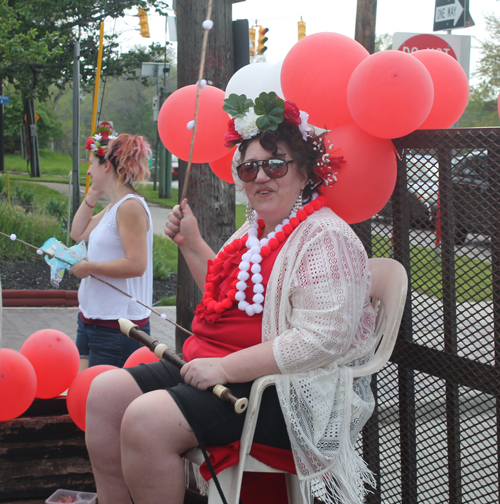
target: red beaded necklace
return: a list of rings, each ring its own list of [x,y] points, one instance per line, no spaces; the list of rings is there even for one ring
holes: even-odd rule
[[[203,298],[197,309],[197,313],[201,311],[220,314],[229,309],[237,302],[236,298],[239,268],[234,268],[235,259],[239,258],[239,264],[242,260],[241,257],[247,249],[248,234],[225,246],[214,259],[208,262],[208,268]],[[261,245],[260,254],[262,260],[269,256],[273,250],[277,249],[307,217],[324,206],[326,200],[324,196],[319,196],[296,212],[296,216],[291,217],[286,224],[280,225],[281,230],[275,231],[274,236],[268,240],[266,245]],[[226,296],[222,301],[216,301],[219,297],[221,284],[227,277],[222,274],[228,269],[232,269],[231,278],[231,287]],[[262,235],[265,224],[262,219],[257,219],[258,237]]]

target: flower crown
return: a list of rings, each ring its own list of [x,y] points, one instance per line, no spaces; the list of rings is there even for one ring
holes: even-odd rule
[[[91,137],[87,138],[86,150],[90,150],[96,155],[100,157],[104,157],[107,153],[108,144],[102,144],[102,140],[111,140],[116,138],[116,136],[110,135],[111,129],[105,126],[102,126],[97,129],[95,134]]]
[[[224,100],[223,110],[233,117],[228,124],[228,129],[224,138],[224,145],[229,148],[239,144],[244,140],[248,140],[266,131],[276,131],[279,125],[283,123],[299,129],[305,142],[312,141],[314,149],[319,153],[314,168],[314,172],[317,180],[312,180],[313,188],[323,183],[328,186],[335,184],[337,171],[345,162],[338,147],[332,151],[333,145],[329,144],[327,149],[320,137],[316,137],[313,129],[308,123],[309,114],[299,110],[294,102],[285,100],[278,97],[275,92],[262,92],[254,101],[243,95],[232,94]]]

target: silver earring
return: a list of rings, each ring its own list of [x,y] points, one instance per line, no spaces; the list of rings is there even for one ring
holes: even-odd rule
[[[246,207],[246,220],[251,224],[253,224],[255,219],[254,209],[253,208],[250,204],[251,203],[247,202]]]
[[[303,191],[301,191],[298,196],[296,201],[292,209],[292,212],[296,212],[301,209],[303,205],[302,192]]]

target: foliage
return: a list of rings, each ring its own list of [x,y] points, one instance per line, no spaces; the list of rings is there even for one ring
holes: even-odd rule
[[[21,140],[20,129],[23,122],[24,108],[22,97],[20,93],[15,91],[12,85],[9,85],[4,93],[9,95],[9,105],[4,108],[4,148],[6,153],[13,153],[21,151]],[[64,133],[62,121],[48,108],[45,102],[36,102],[36,112],[39,116],[37,123],[37,129],[39,145],[42,148],[48,148],[51,140],[56,141],[62,139]]]
[[[375,52],[383,51],[392,49],[392,35],[388,34],[389,33],[385,33],[383,34],[377,35],[375,39]]]
[[[500,126],[500,119],[498,109],[497,99],[491,100],[482,100],[481,93],[472,87],[470,95],[469,102],[465,111],[459,120],[459,127],[479,127]]]
[[[25,213],[22,208],[8,204],[6,201],[0,201],[0,230],[7,235],[16,234],[17,238],[40,247],[48,238],[55,237],[62,241],[66,240],[65,233],[63,228],[55,218],[46,215],[42,213]],[[37,257],[36,254],[27,253],[26,246],[17,241],[13,242],[8,238],[0,235],[0,260],[19,261],[28,261],[33,260]]]
[[[176,244],[167,238],[155,234],[153,238],[153,278],[163,280],[167,278],[172,272],[177,274],[178,248]]]
[[[494,15],[486,15],[486,30],[490,38],[480,42],[481,48],[481,56],[478,66],[478,70],[473,74],[480,80],[476,90],[480,97],[484,100],[497,100],[500,87],[500,19]]]
[[[62,221],[67,218],[67,204],[63,201],[61,201],[56,198],[50,198],[46,203],[45,207],[48,213]]]
[[[74,46],[76,41],[80,39],[80,62],[81,84],[84,89],[92,87],[95,77],[95,68],[99,47],[99,26],[107,18],[121,18],[128,14],[129,9],[135,10],[139,7],[151,8],[164,15],[168,6],[164,0],[83,0],[77,2],[71,0],[0,0],[0,81],[6,81],[22,92],[25,98],[46,98],[52,84],[63,90],[73,79]],[[119,55],[118,33],[105,35],[102,68],[102,75],[116,77],[124,75],[132,79],[141,78],[136,74],[143,61],[164,60],[165,48],[159,44],[151,44],[148,51],[130,51]]]

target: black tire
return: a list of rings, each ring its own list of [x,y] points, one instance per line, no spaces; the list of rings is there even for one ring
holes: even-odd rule
[[[467,228],[463,227],[457,227],[455,233],[455,244],[458,245],[464,245],[467,239],[468,232]]]

